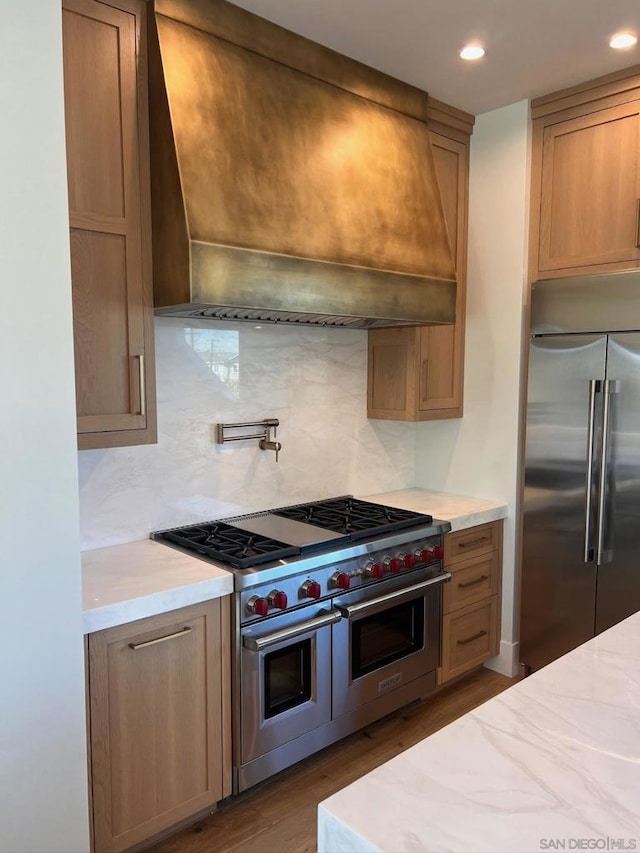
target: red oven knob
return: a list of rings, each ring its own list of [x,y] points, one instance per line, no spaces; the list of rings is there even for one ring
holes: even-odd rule
[[[268,614],[269,606],[268,599],[256,596],[252,596],[247,602],[246,608],[249,613],[261,616],[265,616]]]
[[[429,564],[433,558],[431,550],[424,548],[426,549],[419,550],[414,553],[419,562],[423,564]]]
[[[302,585],[300,589],[300,597],[304,598],[308,597],[309,598],[318,599],[321,594],[321,588],[319,583],[311,580],[307,580]]]
[[[388,571],[395,573],[400,572],[402,567],[402,563],[400,559],[396,558],[385,558],[384,564]]]
[[[384,567],[381,563],[377,563],[369,562],[364,568],[363,573],[365,577],[371,578],[380,579],[384,577],[385,571]]]
[[[438,545],[429,545],[420,551],[415,553],[423,563],[427,564],[435,560],[441,560],[444,555],[444,550],[442,546]]]
[[[346,590],[350,588],[350,576],[343,572],[337,572],[330,578],[330,585],[339,589]]]
[[[416,557],[412,554],[404,554],[402,558],[405,567],[411,569],[415,567],[416,563]]]
[[[287,608],[288,600],[286,593],[280,590],[272,590],[268,596],[268,602],[270,606],[279,609],[283,610]]]

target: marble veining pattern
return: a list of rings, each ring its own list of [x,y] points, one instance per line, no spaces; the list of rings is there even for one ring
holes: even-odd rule
[[[640,849],[640,614],[636,614],[471,712],[319,805],[319,853],[347,851],[432,851],[529,853],[546,849],[587,850]],[[384,804],[372,810],[371,803]]]
[[[493,501],[423,489],[414,488],[366,496],[367,500],[432,515],[435,519],[450,520],[452,532],[497,520],[504,519],[507,515],[508,509],[506,505]]]
[[[89,633],[173,610],[185,606],[229,594],[233,591],[233,574],[210,562],[146,538],[140,541],[88,551],[82,553],[83,619],[84,632]]]
[[[386,489],[404,489],[414,484],[416,425],[366,419],[367,334],[361,330],[218,323],[177,318],[155,318],[159,440],[157,445],[79,452],[79,477],[82,550],[143,539],[152,530],[348,493],[367,494]],[[278,437],[284,446],[277,464],[273,452],[258,450],[257,441],[215,445],[214,424],[257,420],[267,417],[280,418]]]

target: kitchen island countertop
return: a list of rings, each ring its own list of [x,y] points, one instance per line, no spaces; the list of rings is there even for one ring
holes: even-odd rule
[[[350,853],[364,851],[486,853],[531,853],[543,850],[640,850],[640,613],[637,613],[497,696],[321,803],[318,808],[319,853]]]

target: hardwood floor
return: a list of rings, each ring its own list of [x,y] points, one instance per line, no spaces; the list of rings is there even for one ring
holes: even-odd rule
[[[512,685],[515,681],[481,667],[465,678],[444,687],[425,700],[406,707],[373,724],[247,791],[222,803],[217,811],[196,825],[183,830],[149,849],[149,853],[313,853],[316,849],[316,812],[318,803],[368,772]]]

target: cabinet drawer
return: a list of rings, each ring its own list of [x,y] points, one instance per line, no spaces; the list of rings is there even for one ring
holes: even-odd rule
[[[443,616],[443,643],[441,683],[479,665],[497,653],[497,645],[498,595],[486,599],[482,602]]]
[[[498,590],[499,570],[499,551],[494,551],[487,555],[473,558],[456,564],[451,570],[452,580],[443,586],[443,610],[445,614],[465,606],[476,603],[487,597],[497,594]]]
[[[450,533],[445,536],[445,565],[449,567],[450,563],[468,559],[473,556],[491,552],[499,547],[500,541],[500,528],[501,522],[498,521]]]

